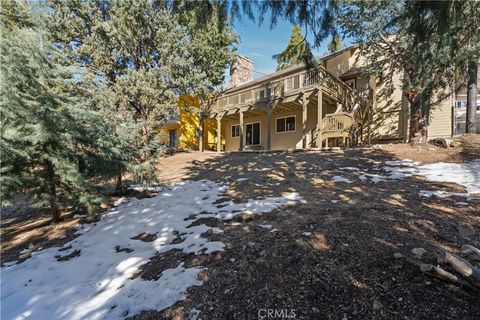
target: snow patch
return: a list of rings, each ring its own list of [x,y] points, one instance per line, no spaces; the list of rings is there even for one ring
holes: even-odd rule
[[[359,171],[360,169],[356,167],[350,167],[346,166],[348,167],[341,167],[338,169],[349,171]]]
[[[458,196],[469,196],[480,193],[480,159],[469,162],[461,163],[446,163],[442,162],[430,164],[421,165],[417,162],[414,162],[410,160],[394,161],[387,161],[386,164],[390,165],[383,168],[385,171],[389,172],[389,179],[402,179],[413,175],[424,176],[428,181],[437,182],[445,182],[456,183],[465,187],[466,191],[466,194],[460,193],[451,193],[440,191],[428,191],[422,190],[420,195],[429,197],[433,195],[438,196],[447,196],[451,195]]]
[[[35,252],[32,257],[21,263],[2,267],[1,288],[1,319],[119,319],[134,315],[143,310],[162,310],[185,298],[185,292],[189,287],[203,284],[197,277],[202,267],[186,268],[181,261],[176,267],[163,271],[157,280],[146,281],[139,277],[132,278],[156,253],[177,249],[186,253],[205,254],[224,250],[224,244],[219,241],[210,241],[201,235],[208,231],[223,232],[220,228],[191,224],[201,218],[212,217],[227,220],[248,211],[252,214],[271,211],[283,205],[300,201],[299,195],[291,192],[283,197],[269,197],[236,204],[230,201],[226,206],[218,207],[218,200],[223,198],[228,185],[205,180],[201,181],[189,181],[157,189],[158,193],[152,198],[138,199],[134,198],[111,209],[95,224],[78,225],[77,238],[65,244],[60,252],[58,247]],[[118,253],[117,247],[130,249]],[[58,261],[58,257],[67,257],[73,253],[72,257]]]
[[[201,311],[195,308],[193,308],[189,313],[188,320],[197,320],[198,316],[199,315]]]
[[[332,178],[334,182],[341,182],[348,183],[352,183],[352,181],[346,178],[339,176],[335,176]]]

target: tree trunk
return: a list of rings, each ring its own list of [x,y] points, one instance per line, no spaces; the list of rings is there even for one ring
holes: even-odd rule
[[[120,162],[118,165],[118,170],[116,186],[116,192],[120,192],[122,188],[122,165]]]
[[[61,221],[61,218],[59,209],[56,202],[56,195],[55,174],[53,165],[50,161],[46,160],[45,164],[46,178],[47,183],[46,190],[50,197],[49,200],[49,205],[53,222],[57,222]]]
[[[429,119],[429,110],[428,103],[423,99],[421,94],[416,94],[414,98],[410,102],[410,123],[409,138],[410,142],[414,144],[419,143],[423,143],[427,142],[427,134]]]
[[[466,123],[466,133],[476,133],[476,111],[477,89],[477,72],[478,66],[476,60],[471,60],[473,61],[469,61],[468,70],[469,75],[467,89],[467,102]]]

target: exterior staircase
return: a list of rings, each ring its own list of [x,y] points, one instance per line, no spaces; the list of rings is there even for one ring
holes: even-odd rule
[[[321,146],[325,139],[325,146],[328,148],[330,140],[342,141],[343,146],[351,146],[355,141],[359,130],[366,119],[371,106],[372,96],[372,89],[368,89],[358,95],[355,103],[342,104],[334,113],[326,114],[322,121],[320,128],[321,134],[319,135],[321,140],[318,146]],[[354,101],[354,96],[353,92],[348,92],[349,96],[345,97],[344,100],[349,101]],[[353,105],[353,107],[348,107]]]

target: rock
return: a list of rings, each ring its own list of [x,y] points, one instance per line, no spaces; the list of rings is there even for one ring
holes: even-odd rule
[[[236,261],[236,259],[234,258],[230,258],[232,259],[229,259],[232,263]]]
[[[403,257],[403,254],[402,254],[398,252],[394,253],[394,255],[395,259],[399,259]]]
[[[312,307],[312,312],[317,313],[321,312],[320,311],[318,308],[314,307]]]
[[[464,237],[471,237],[475,235],[475,230],[469,227],[458,226],[457,229],[460,235]]]
[[[450,139],[440,138],[434,138],[429,141],[429,143],[439,147],[447,148],[451,145],[452,141]]]
[[[403,298],[399,297],[401,298],[398,298],[398,301],[401,302],[403,301]]]
[[[248,246],[252,247],[256,245],[255,244],[254,242],[248,242]]]
[[[378,300],[375,300],[373,304],[373,309],[375,310],[379,310],[383,308],[383,304]]]
[[[418,256],[422,256],[427,252],[424,248],[418,247],[420,248],[414,248],[410,251],[414,254]]]

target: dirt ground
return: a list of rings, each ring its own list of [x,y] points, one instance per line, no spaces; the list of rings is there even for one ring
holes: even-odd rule
[[[281,208],[269,213],[223,221],[212,219],[202,222],[224,229],[224,234],[207,234],[210,239],[225,242],[225,251],[210,255],[187,255],[178,251],[163,253],[152,258],[139,275],[146,279],[157,279],[163,270],[176,266],[181,259],[188,267],[201,266],[207,269],[200,274],[204,285],[190,288],[184,300],[163,311],[144,311],[133,319],[186,319],[193,308],[201,310],[197,319],[260,319],[269,310],[281,310],[299,319],[480,319],[480,298],[479,294],[424,275],[418,270],[421,262],[436,264],[436,253],[441,248],[457,254],[464,243],[480,247],[480,200],[470,200],[467,205],[455,205],[464,198],[419,198],[419,190],[443,190],[463,192],[463,187],[455,184],[430,182],[420,177],[383,181],[373,184],[358,179],[359,172],[341,170],[340,167],[357,167],[368,173],[378,173],[376,161],[407,159],[428,163],[441,161],[460,162],[480,158],[480,136],[456,138],[456,147],[447,149],[428,145],[414,146],[395,144],[345,150],[340,152],[211,153],[185,152],[163,159],[158,168],[160,176],[165,182],[204,179],[230,182],[226,195],[236,201],[280,195],[285,192],[298,192],[306,202]],[[22,207],[6,215],[2,214],[2,262],[16,259],[28,245],[36,248],[57,245],[72,235],[78,219],[69,219],[59,225],[52,225],[44,212],[22,217]],[[460,235],[458,226],[470,226],[477,232],[467,237]],[[333,175],[340,175],[355,182],[350,184],[331,182]],[[427,251],[423,258],[416,257],[410,249],[422,247]],[[395,258],[394,253],[401,253],[403,257]],[[272,225],[271,230],[260,225]]]

